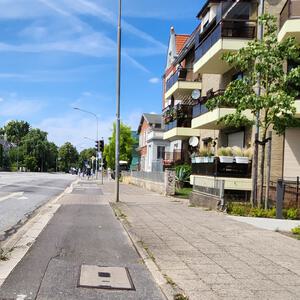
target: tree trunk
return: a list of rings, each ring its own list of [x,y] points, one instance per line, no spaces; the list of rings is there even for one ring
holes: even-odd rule
[[[264,142],[266,138],[266,131],[264,131],[262,137],[262,142],[263,142],[261,150],[261,154],[260,169],[260,175],[259,173],[260,178],[259,183],[260,181],[259,192],[258,203],[258,207],[261,208],[263,203],[263,199],[264,181],[264,175],[265,157],[265,144]]]

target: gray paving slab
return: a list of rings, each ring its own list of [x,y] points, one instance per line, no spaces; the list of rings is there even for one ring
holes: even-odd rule
[[[174,202],[173,199],[152,193],[133,186],[121,185],[121,202],[117,205],[127,217],[128,227],[129,232],[138,237],[153,255],[156,263],[163,273],[170,277],[191,299],[300,299],[299,281],[300,277],[300,252],[299,241],[285,236],[279,233],[257,228],[251,225],[237,221],[221,213],[189,207],[187,201]],[[108,185],[105,189],[106,196],[113,201],[112,187]]]

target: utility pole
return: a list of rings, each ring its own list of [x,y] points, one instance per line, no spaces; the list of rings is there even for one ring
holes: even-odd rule
[[[254,146],[253,160],[252,173],[252,195],[251,199],[252,205],[258,204],[257,203],[257,197],[258,175],[258,163],[259,149],[258,145],[260,129],[259,125],[260,119],[260,114],[261,113],[257,112],[256,117],[255,127]],[[257,24],[257,38],[260,42],[263,38],[263,24],[260,24],[258,19]],[[261,16],[264,14],[264,0],[259,0],[258,14],[258,18]],[[261,95],[261,87],[260,78],[258,78],[257,83],[257,88],[256,93],[258,97]],[[262,200],[261,198],[260,201]]]
[[[122,0],[119,0],[118,24],[117,33],[117,69],[116,90],[116,132],[115,153],[115,177],[116,187],[115,194],[116,202],[119,202],[119,175],[120,169],[119,171],[120,143],[120,98],[121,70],[121,24],[122,4]]]

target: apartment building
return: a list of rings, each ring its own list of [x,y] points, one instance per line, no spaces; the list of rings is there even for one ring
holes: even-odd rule
[[[191,136],[199,136],[200,132],[198,129],[192,129],[191,125],[193,105],[192,92],[195,90],[201,93],[201,76],[193,74],[193,68],[195,48],[195,32],[191,35],[177,34],[172,26],[170,33],[169,44],[167,55],[167,61],[165,71],[163,78],[163,115],[165,130],[163,139],[170,142],[170,152],[166,154],[165,160],[169,165],[190,162],[190,149],[188,141]]]
[[[162,171],[164,167],[164,160],[165,156],[169,151],[169,142],[163,139],[164,131],[164,127],[162,119],[162,115],[145,113],[141,117],[141,118],[137,133],[138,133],[139,137],[139,145],[138,149],[140,157],[140,165],[139,167],[140,171],[150,172],[153,171]]]
[[[245,76],[241,71],[230,67],[221,57],[224,53],[230,51],[236,51],[247,46],[248,42],[256,38],[257,34],[258,1],[251,0],[237,1],[207,0],[197,15],[200,23],[191,35],[179,35],[171,28],[166,67],[163,79],[163,113],[165,128],[164,139],[170,141],[170,153],[177,151],[178,162],[189,162],[190,155],[204,148],[209,148],[213,155],[217,156],[217,150],[222,147],[233,147],[248,148],[253,145],[255,128],[251,126],[242,126],[238,128],[229,128],[219,122],[220,118],[235,111],[235,107],[219,107],[210,112],[207,108],[205,103],[210,99],[222,94],[230,82]],[[252,168],[250,160],[248,164],[226,163],[221,163],[219,158],[215,157],[211,164],[201,164],[193,163],[193,173],[191,184],[196,178],[209,186],[217,179],[225,180],[225,190],[239,191],[249,197],[252,186],[251,172]],[[278,178],[287,178],[300,176],[300,128],[288,128],[283,136],[279,136],[273,133],[272,150],[271,181],[276,182]],[[278,39],[280,41],[289,36],[293,36],[300,44],[300,0],[285,0],[281,1],[265,1],[265,11],[277,17],[279,26]],[[198,146],[193,148],[189,144],[190,137],[196,137],[199,142]],[[255,117],[248,110],[243,113],[251,122]],[[300,118],[300,100],[296,101],[297,114]],[[287,71],[293,66],[296,62],[287,62]],[[198,99],[194,95],[199,95]]]

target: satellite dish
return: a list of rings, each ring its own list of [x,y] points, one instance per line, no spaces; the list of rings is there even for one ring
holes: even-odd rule
[[[194,100],[195,100],[199,99],[201,95],[201,91],[198,89],[196,89],[192,91],[192,95],[191,95]]]
[[[199,139],[196,137],[191,137],[189,140],[189,145],[193,147],[194,147],[198,146],[199,142]]]

